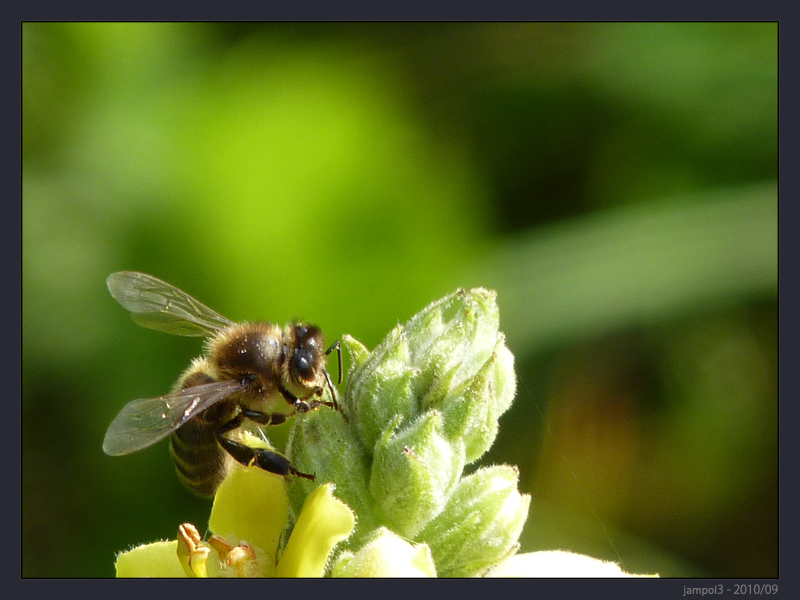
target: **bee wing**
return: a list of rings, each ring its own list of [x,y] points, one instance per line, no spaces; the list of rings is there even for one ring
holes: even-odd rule
[[[130,271],[122,271],[110,275],[107,280],[107,286],[113,298],[131,313],[132,318],[137,324],[152,329],[182,336],[206,336],[232,324],[230,320],[222,316],[171,284],[147,274]]]
[[[240,382],[233,380],[225,380],[187,388],[159,397],[134,400],[123,407],[106,432],[103,447],[105,453],[112,456],[126,455],[146,448],[162,440],[199,413],[243,388]]]

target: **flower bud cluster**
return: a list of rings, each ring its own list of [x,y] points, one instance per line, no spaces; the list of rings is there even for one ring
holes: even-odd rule
[[[389,531],[408,541],[427,544],[439,576],[465,576],[479,573],[513,552],[527,515],[530,498],[517,492],[517,470],[507,466],[486,467],[463,477],[464,468],[487,452],[496,437],[499,417],[509,408],[515,393],[514,360],[499,329],[499,316],[495,292],[479,288],[467,291],[460,290],[428,306],[404,325],[398,325],[371,354],[361,343],[347,336],[343,340],[353,359],[340,412],[320,410],[296,420],[286,451],[300,471],[316,473],[316,482],[296,480],[291,483],[290,496],[294,510],[298,510],[307,495],[321,482],[336,482],[337,495],[351,507],[357,516],[356,530],[343,546],[342,559],[350,562],[332,567],[346,571],[362,547],[374,553],[385,535],[376,537],[376,531]]]

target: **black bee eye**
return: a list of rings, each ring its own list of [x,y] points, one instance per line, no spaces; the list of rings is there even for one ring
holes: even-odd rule
[[[314,375],[312,366],[308,352],[302,349],[298,349],[295,353],[292,359],[293,366],[298,376],[304,380],[312,380]]]

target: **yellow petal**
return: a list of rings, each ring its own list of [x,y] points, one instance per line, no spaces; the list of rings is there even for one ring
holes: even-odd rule
[[[215,497],[208,526],[214,534],[221,536],[234,545],[243,540],[264,552],[265,577],[271,575],[280,539],[288,518],[289,503],[283,478],[256,468],[247,468],[236,465],[220,486]]]
[[[136,547],[129,551],[120,553],[117,557],[116,564],[116,573],[118,578],[137,577],[164,577],[173,578],[177,577],[184,578],[186,574],[177,556],[177,540],[157,542]]]
[[[349,507],[333,496],[333,485],[325,484],[315,489],[306,499],[300,515],[278,565],[276,575],[280,577],[321,577],[324,573],[329,554],[336,544],[350,535],[355,524],[355,518]]]

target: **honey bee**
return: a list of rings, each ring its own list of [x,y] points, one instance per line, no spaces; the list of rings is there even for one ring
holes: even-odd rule
[[[274,451],[245,444],[236,431],[248,421],[263,426],[280,424],[296,414],[309,412],[324,405],[338,410],[336,392],[326,368],[327,357],[335,348],[339,361],[339,384],[341,380],[341,349],[338,341],[326,350],[322,331],[314,325],[294,322],[283,327],[270,323],[234,323],[170,284],[143,272],[122,271],[108,276],[107,286],[114,299],[130,312],[133,320],[141,326],[177,335],[206,337],[204,354],[193,361],[180,377],[170,393],[159,397],[138,399],[126,404],[107,429],[103,445],[105,453],[112,456],[125,455],[147,448],[171,435],[171,452],[179,476],[190,489],[202,496],[213,496],[234,461],[286,477],[296,476],[314,480],[314,475],[298,471],[286,457]],[[323,400],[324,391],[329,390],[330,401]]]

